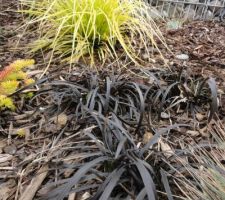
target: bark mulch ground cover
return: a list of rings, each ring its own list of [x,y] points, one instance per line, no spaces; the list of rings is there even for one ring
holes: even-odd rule
[[[31,100],[19,99],[15,93],[17,109],[15,112],[4,110],[0,114],[0,199],[63,199],[69,195],[68,199],[110,199],[107,195],[112,191],[111,199],[136,199],[146,193],[143,189],[150,184],[153,191],[155,186],[159,199],[167,199],[165,192],[165,184],[169,181],[175,199],[180,199],[181,194],[172,178],[167,181],[161,179],[160,169],[167,170],[176,160],[170,158],[172,153],[183,150],[189,145],[196,144],[201,145],[212,142],[211,132],[217,128],[219,123],[222,128],[225,124],[225,65],[225,27],[222,23],[197,21],[186,24],[179,30],[166,30],[162,28],[167,43],[172,52],[161,46],[162,53],[167,61],[168,67],[162,67],[162,60],[156,51],[148,67],[138,69],[134,66],[129,67],[137,76],[125,70],[114,71],[105,69],[98,74],[77,66],[70,74],[65,70],[57,69],[37,81],[37,86],[33,87],[34,95]],[[13,49],[19,38],[21,46],[25,46],[32,38],[22,37],[22,30],[16,31],[22,20],[22,16],[14,11],[16,5],[14,1],[2,1],[0,13],[1,18],[0,23],[0,68],[19,58],[27,58],[21,49]],[[184,53],[189,58],[181,59],[176,57]],[[156,174],[151,177],[147,171],[153,170]],[[42,55],[36,58],[37,63],[42,59]],[[114,183],[118,178],[119,184]],[[152,179],[155,185],[150,181]]]

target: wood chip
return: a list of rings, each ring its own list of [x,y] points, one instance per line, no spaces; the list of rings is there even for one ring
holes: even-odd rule
[[[81,200],[85,200],[89,199],[91,195],[90,194],[89,192],[85,192],[80,199]]]
[[[68,198],[68,200],[75,200],[76,198],[76,193],[71,193]]]
[[[10,145],[8,145],[3,148],[3,151],[7,154],[13,155],[17,152],[17,148],[16,145],[12,144]]]
[[[199,135],[200,135],[199,131],[189,130],[185,133],[189,136],[195,137]]]
[[[169,119],[170,117],[170,115],[164,112],[161,112],[161,118],[164,119]]]
[[[8,181],[1,184],[0,185],[0,200],[7,200],[9,197],[13,187],[16,186],[15,180],[11,179],[8,180]]]
[[[43,166],[38,170],[37,175],[33,178],[31,182],[27,187],[19,199],[20,200],[33,200],[34,197],[37,191],[42,183],[46,177],[48,173],[48,165],[45,165]]]
[[[0,163],[6,162],[12,160],[13,156],[9,154],[0,154]]]

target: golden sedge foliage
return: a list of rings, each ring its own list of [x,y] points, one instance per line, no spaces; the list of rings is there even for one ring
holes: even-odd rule
[[[140,0],[56,0],[43,0],[39,1],[31,0],[21,0],[23,4],[30,7],[31,9],[24,11],[34,17],[29,22],[29,24],[35,23],[39,23],[40,27],[37,31],[40,35],[40,39],[32,44],[32,50],[35,51],[44,48],[52,50],[52,58],[59,55],[68,61],[72,62],[77,61],[84,56],[88,56],[93,64],[96,56],[102,60],[109,56],[116,58],[119,58],[115,47],[119,45],[133,62],[137,62],[140,61],[134,42],[134,38],[139,38],[139,45],[141,43],[146,52],[150,53],[146,45],[150,43],[158,49],[154,38],[157,38],[163,42],[161,34],[157,26],[151,17],[153,11],[147,4]]]
[[[0,72],[0,110],[3,109],[8,108],[13,110],[14,108],[15,110],[15,106],[13,102],[12,98],[11,98],[7,96],[13,93],[18,89],[19,85],[19,84],[24,85],[28,85],[34,82],[34,80],[32,79],[27,78],[27,74],[22,71],[23,69],[24,68],[34,64],[34,60],[18,60],[6,67],[1,71]]]

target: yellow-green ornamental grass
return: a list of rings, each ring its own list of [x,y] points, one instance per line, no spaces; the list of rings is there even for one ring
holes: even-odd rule
[[[149,6],[142,1],[138,0],[41,0],[37,1],[33,0],[22,0],[23,4],[29,7],[25,12],[34,17],[29,22],[29,24],[38,23],[39,25],[38,33],[40,33],[40,38],[32,44],[33,50],[34,51],[45,48],[52,50],[52,58],[58,56],[71,62],[77,62],[81,57],[88,56],[90,59],[91,63],[94,63],[96,57],[97,58],[103,61],[107,56],[118,57],[115,45],[119,44],[132,61],[136,62],[140,61],[134,46],[132,43],[134,37],[140,38],[138,44],[142,43],[146,51],[148,52],[147,43],[151,42],[156,48],[155,38],[162,38],[161,34],[155,23],[151,17],[152,12]]]

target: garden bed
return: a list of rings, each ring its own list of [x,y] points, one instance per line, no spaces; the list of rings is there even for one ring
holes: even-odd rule
[[[189,173],[182,168],[186,166],[184,160],[187,159],[192,167],[196,164],[194,158],[184,153],[195,146],[204,146],[211,147],[215,142],[214,134],[223,134],[225,122],[225,63],[225,28],[222,23],[197,21],[188,23],[178,30],[167,30],[163,24],[161,29],[171,53],[163,45],[159,46],[165,60],[153,48],[153,55],[146,66],[138,67],[132,64],[118,70],[112,67],[104,68],[97,73],[86,68],[80,63],[76,64],[68,74],[67,65],[61,66],[56,61],[50,71],[37,82],[35,87],[25,88],[34,92],[34,96],[29,100],[19,98],[17,92],[15,96],[17,109],[13,111],[5,110],[0,112],[0,199],[65,199],[106,199],[144,199],[143,194],[150,196],[149,191],[142,190],[147,186],[157,193],[159,199],[183,199],[184,195],[179,187],[179,179],[184,177],[193,181]],[[24,47],[36,36],[31,34],[26,38],[21,29],[17,30],[23,19],[21,15],[13,11],[16,7],[15,1],[3,1],[2,8],[0,12],[1,19],[0,52],[0,67],[6,66],[17,59],[27,58],[27,54],[20,49],[14,49],[16,42],[20,39],[19,47]],[[48,55],[40,54],[33,56],[37,63],[35,70],[37,74],[47,66]],[[107,198],[110,190],[112,193],[111,198]],[[147,172],[153,170],[152,177]],[[111,65],[108,60],[106,66]],[[116,184],[117,178],[121,181]]]

